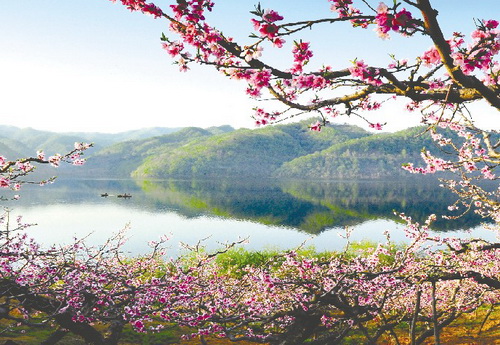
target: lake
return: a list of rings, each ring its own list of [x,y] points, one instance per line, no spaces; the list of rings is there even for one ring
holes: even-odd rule
[[[223,180],[219,181],[183,180],[150,181],[134,180],[71,180],[61,177],[54,184],[43,186],[27,186],[22,189],[20,201],[3,201],[3,206],[12,209],[12,215],[22,215],[24,222],[38,224],[29,228],[30,234],[45,245],[69,243],[73,237],[89,236],[89,242],[96,244],[104,242],[110,235],[129,225],[127,232],[129,239],[125,249],[133,255],[147,252],[148,242],[166,234],[170,239],[170,253],[174,256],[179,254],[179,242],[194,244],[203,239],[208,249],[220,248],[220,243],[236,241],[248,237],[247,249],[277,248],[291,249],[305,242],[321,250],[340,250],[346,243],[341,236],[347,227],[354,228],[352,240],[384,241],[384,231],[389,230],[394,241],[404,241],[403,226],[393,211],[402,212],[422,222],[430,213],[450,214],[446,207],[454,202],[453,195],[437,186],[438,182],[433,180],[373,181],[256,181]],[[433,227],[435,231],[470,236],[495,237],[481,227],[481,219],[472,213],[455,221],[438,220]],[[118,198],[118,194],[130,193],[132,198]],[[102,197],[101,193],[108,193],[109,197]]]

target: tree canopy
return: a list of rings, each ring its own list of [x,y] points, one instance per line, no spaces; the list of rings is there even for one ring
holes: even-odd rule
[[[215,68],[228,78],[245,81],[248,85],[246,91],[249,96],[261,100],[274,100],[281,104],[278,110],[260,106],[254,107],[256,125],[265,125],[313,111],[320,119],[309,126],[311,130],[319,131],[333,119],[341,116],[357,116],[366,121],[369,127],[379,130],[383,129],[384,123],[370,121],[365,114],[370,111],[382,111],[385,103],[401,99],[406,100],[408,111],[417,111],[435,142],[444,152],[454,154],[454,159],[437,157],[428,151],[422,152],[424,167],[415,167],[411,162],[404,168],[413,173],[426,174],[438,171],[455,172],[462,183],[458,189],[456,180],[445,181],[446,186],[457,194],[465,209],[477,207],[477,212],[494,218],[498,216],[497,194],[484,191],[474,180],[481,179],[495,179],[494,171],[499,162],[500,154],[498,148],[500,144],[488,129],[478,127],[468,107],[470,103],[485,102],[493,109],[500,110],[500,69],[497,57],[500,47],[498,21],[494,19],[475,19],[476,28],[469,36],[456,30],[451,37],[444,37],[439,20],[441,16],[453,16],[452,13],[438,13],[429,0],[382,2],[343,0],[329,0],[330,8],[323,18],[287,22],[277,9],[263,9],[259,2],[250,13],[254,29],[247,41],[240,42],[210,24],[204,15],[217,9],[216,4],[211,0],[180,1],[165,8],[140,0],[120,0],[130,11],[138,11],[167,21],[170,34],[162,34],[163,47],[182,71],[187,71],[190,64],[195,63]],[[403,59],[395,58],[405,52],[386,52],[393,60],[385,66],[371,66],[356,56],[342,68],[331,67],[326,60],[318,70],[309,69],[308,65],[314,58],[313,44],[299,37],[307,30],[319,30],[326,25],[338,25],[343,22],[349,22],[355,31],[373,27],[380,39],[388,39],[392,35],[401,35],[410,40],[419,35],[428,38],[430,48],[426,46],[418,56]],[[292,40],[291,54],[293,58],[292,66],[276,66],[267,62],[274,49],[285,49],[285,40]],[[455,132],[459,139],[449,137],[445,129]]]

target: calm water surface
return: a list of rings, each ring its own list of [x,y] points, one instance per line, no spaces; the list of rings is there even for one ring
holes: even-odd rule
[[[147,242],[166,234],[170,239],[171,255],[178,255],[180,242],[194,244],[201,239],[211,249],[219,247],[221,242],[229,242],[248,237],[247,247],[252,249],[273,248],[293,248],[304,242],[321,250],[341,249],[346,241],[340,236],[346,227],[354,229],[351,240],[384,241],[384,231],[389,230],[394,241],[404,241],[403,227],[393,211],[404,212],[415,219],[424,220],[429,213],[448,214],[447,207],[455,200],[448,192],[437,188],[433,181],[335,181],[331,182],[317,181],[238,181],[234,180],[214,181],[189,181],[75,180],[59,179],[56,183],[42,187],[30,187],[23,189],[20,200],[13,202],[3,202],[3,206],[13,210],[13,215],[22,215],[25,222],[38,224],[28,229],[30,234],[44,244],[62,244],[70,242],[73,237],[89,236],[89,241],[95,244],[102,243],[111,235],[128,226],[127,233],[129,240],[125,248],[133,255],[148,251]],[[463,236],[494,237],[480,226],[481,220],[472,214],[453,222],[440,220],[434,225],[435,232],[449,232]],[[117,198],[122,193],[132,194],[131,198]],[[101,193],[109,193],[109,197],[101,197]]]

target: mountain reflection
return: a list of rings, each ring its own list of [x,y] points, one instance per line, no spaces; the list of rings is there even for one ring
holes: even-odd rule
[[[254,221],[265,224],[291,227],[311,233],[319,233],[327,229],[337,227],[354,226],[370,220],[382,219],[401,220],[393,212],[403,212],[418,221],[423,222],[429,214],[450,215],[447,207],[455,201],[452,194],[448,191],[440,188],[432,180],[370,181],[337,181],[333,182],[317,181],[205,181],[195,180],[187,181],[172,180],[168,181],[142,181],[138,183],[147,196],[158,203],[177,210],[186,216],[201,213]],[[471,212],[456,220],[444,220],[439,216],[432,229],[441,231],[469,229],[477,226],[484,220]]]
[[[175,212],[187,218],[197,217],[201,215],[218,216],[276,226],[283,226],[314,234],[319,233],[327,229],[358,225],[370,220],[387,219],[398,222],[399,218],[394,212],[402,212],[421,222],[425,220],[429,214],[450,215],[446,207],[455,201],[453,194],[438,187],[434,180],[366,181],[296,181],[184,180],[147,181],[141,180],[60,180],[53,185],[35,188],[27,188],[18,202],[3,202],[4,206],[13,207],[17,204],[25,205],[76,204],[84,203],[99,204],[113,203],[154,213]],[[471,212],[458,219],[451,221],[438,218],[432,229],[439,231],[472,229],[484,220]],[[131,194],[132,198],[126,200],[115,196],[126,193]],[[101,193],[109,193],[108,197],[101,197]]]

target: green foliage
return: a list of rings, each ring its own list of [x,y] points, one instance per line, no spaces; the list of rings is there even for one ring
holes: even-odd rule
[[[94,176],[98,175],[108,177],[129,177],[132,172],[146,160],[150,157],[156,157],[160,155],[164,152],[168,152],[197,139],[211,136],[215,133],[221,133],[233,130],[227,126],[223,126],[219,128],[215,127],[206,130],[204,129],[193,127],[184,128],[168,134],[150,137],[146,139],[136,140],[129,140],[115,144],[99,151],[88,159],[84,173],[90,174]],[[149,174],[149,168],[146,168],[146,174]]]
[[[236,247],[216,257],[216,262],[224,273],[231,273],[237,276],[242,276],[243,274],[242,269],[248,266],[255,267],[260,267],[269,263],[271,259],[280,254],[280,251],[276,249],[270,249],[258,251],[248,250],[241,247]]]
[[[395,133],[387,133],[371,135],[353,139],[334,144],[324,150],[308,155],[297,158],[284,164],[274,173],[274,177],[287,178],[294,178],[299,176],[310,179],[366,179],[394,177],[403,177],[409,174],[400,167],[405,163],[421,163],[420,152],[423,147],[434,147],[432,140],[428,134],[422,135],[422,128],[412,128]]]
[[[88,141],[94,139],[98,146],[89,153],[86,167],[77,171],[78,177],[124,178],[132,176],[142,178],[202,178],[227,177],[327,179],[370,179],[409,175],[399,167],[406,162],[420,162],[419,152],[424,147],[434,147],[429,135],[421,135],[422,128],[414,128],[391,134],[370,134],[359,127],[347,125],[325,126],[320,133],[311,131],[306,127],[312,120],[306,120],[298,123],[270,126],[251,130],[245,129],[235,130],[229,126],[212,127],[206,129],[191,127],[180,129],[165,129],[157,128],[127,132],[119,135],[99,135],[95,133],[58,134],[30,129],[18,129],[5,126],[0,142],[7,146],[2,152],[9,152],[8,147],[16,147],[15,152],[22,151],[20,156],[33,155],[36,150],[42,148],[48,152],[67,151],[75,141]],[[64,174],[66,169],[59,169],[58,174]],[[116,141],[125,138],[137,138],[132,140]],[[71,169],[72,177],[76,173]]]
[[[287,251],[278,249],[248,250],[242,247],[236,247],[216,256],[215,260],[222,273],[229,273],[235,276],[240,277],[244,275],[244,269],[247,267],[255,267],[274,266],[280,263],[280,259]],[[314,258],[320,260],[324,260],[333,257],[342,257],[346,259],[351,259],[357,257],[365,257],[372,254],[376,250],[378,243],[366,240],[362,241],[350,243],[346,250],[341,252],[335,251],[317,251],[314,246],[308,246],[300,248],[296,251],[298,257],[310,259]],[[390,249],[390,255],[380,254],[381,262],[385,264],[393,263],[395,251],[404,249],[403,243],[398,245],[392,245]]]
[[[329,127],[319,133],[314,133],[308,130],[305,122],[286,125],[271,126],[253,130],[243,129],[193,140],[181,146],[165,148],[157,151],[157,155],[147,157],[144,161],[133,173],[134,177],[164,178],[168,177],[185,178],[218,177],[222,176],[257,177],[267,178],[272,176],[273,172],[285,163],[298,157],[325,149],[334,143],[338,143],[353,138],[359,138],[370,134],[355,126],[345,126]]]
[[[299,123],[271,126],[253,130],[243,129],[232,132],[203,137],[192,140],[181,146],[160,148],[155,151],[156,155],[149,155],[133,173],[134,177],[163,178],[200,178],[228,176],[263,178],[352,179],[366,179],[407,176],[407,172],[401,169],[402,164],[409,162],[420,163],[420,152],[423,147],[433,147],[432,140],[428,134],[422,135],[422,128],[414,128],[390,134],[370,134],[357,126],[340,125],[324,127],[320,133],[307,130],[307,120]]]
[[[129,324],[124,327],[120,341],[121,344],[161,345],[178,343],[183,331],[178,327],[174,325],[170,325],[166,324],[164,330],[156,333],[137,333]],[[11,327],[8,331],[4,332],[0,335],[0,341],[3,342],[7,340],[14,340],[20,344],[29,345],[37,345],[47,338],[54,332],[54,328],[48,324],[40,327],[16,326]],[[56,344],[61,345],[84,345],[85,343],[80,337],[69,333]],[[95,326],[99,329],[104,328],[100,325]]]
[[[343,257],[349,260],[358,257],[365,257],[372,254],[375,251],[379,244],[375,242],[368,240],[359,241],[350,243],[346,251],[342,253]],[[399,244],[392,244],[389,249],[389,255],[385,254],[378,254],[382,264],[387,265],[394,263],[396,252],[404,249],[405,245],[401,243]]]
[[[138,333],[129,326],[125,327],[120,340],[120,343],[125,344],[157,345],[162,345],[167,344],[178,343],[181,333],[178,327],[172,326],[168,328],[157,333]]]

